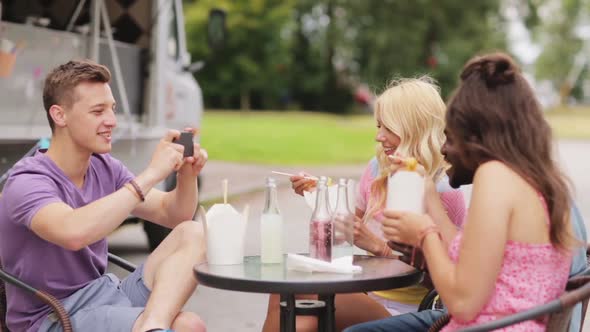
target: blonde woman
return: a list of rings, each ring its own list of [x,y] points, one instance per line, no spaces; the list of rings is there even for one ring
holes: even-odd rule
[[[449,217],[457,226],[461,225],[465,211],[465,205],[462,193],[451,188],[443,175],[446,165],[440,149],[445,140],[444,131],[445,105],[440,96],[438,88],[429,77],[396,80],[378,97],[375,103],[376,136],[377,148],[376,157],[370,161],[360,179],[356,205],[355,245],[371,254],[379,256],[393,256],[381,231],[382,213],[386,197],[387,177],[391,170],[393,155],[414,156],[420,164],[424,166],[426,173],[434,178],[444,206]],[[340,294],[336,296],[336,326],[338,330],[359,322],[417,310],[417,306],[428,290],[424,287],[417,286],[401,289],[378,292],[369,295],[363,294]],[[278,331],[279,321],[279,302],[278,295],[271,295],[264,331]],[[304,178],[303,175],[291,177],[293,188],[297,194],[302,194],[304,190],[313,190],[315,183]],[[317,320],[313,317],[306,316],[297,318],[297,331],[310,331],[317,330]]]

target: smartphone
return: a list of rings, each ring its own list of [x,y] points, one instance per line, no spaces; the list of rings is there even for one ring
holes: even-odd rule
[[[194,136],[192,132],[181,132],[181,134],[179,138],[175,140],[174,139],[174,143],[179,144],[184,146],[184,152],[183,157],[189,157],[194,155],[194,147],[193,138]]]

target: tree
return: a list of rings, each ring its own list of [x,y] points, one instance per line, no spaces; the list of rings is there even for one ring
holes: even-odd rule
[[[217,106],[233,108],[238,105],[243,109],[249,109],[253,106],[258,107],[272,107],[286,87],[285,71],[288,65],[289,58],[282,33],[288,26],[293,6],[293,0],[262,0],[240,1],[218,0],[200,0],[193,3],[185,3],[186,27],[189,51],[194,59],[206,59],[206,67],[198,74],[206,100]],[[221,8],[227,12],[228,39],[224,48],[214,53],[208,49],[206,41],[206,31],[207,15],[212,8]],[[262,96],[256,106],[251,104],[253,93]]]
[[[459,72],[464,62],[478,52],[505,47],[504,26],[500,12],[500,0],[465,1],[461,0],[314,0],[254,0],[250,1],[201,0],[187,3],[185,8],[190,51],[193,57],[209,59],[204,70],[198,74],[208,103],[217,107],[254,107],[271,108],[282,107],[281,97],[288,96],[303,109],[344,113],[352,106],[352,93],[359,83],[367,83],[376,90],[396,76],[406,77],[429,73],[439,81],[446,96],[455,85]],[[225,49],[213,55],[206,48],[205,35],[206,14],[214,5],[228,11],[228,43]]]
[[[583,41],[576,33],[576,29],[580,22],[580,14],[589,8],[590,4],[585,4],[586,1],[580,0],[563,0],[559,1],[550,1],[541,3],[534,7],[533,10],[540,11],[551,12],[542,18],[539,24],[531,27],[537,40],[542,44],[542,51],[535,64],[535,75],[538,79],[551,81],[556,89],[560,90],[563,103],[567,98],[574,87],[575,89],[576,82],[567,82],[568,74],[574,64],[574,59],[583,46]]]
[[[395,76],[410,77],[423,73],[428,73],[435,77],[442,86],[444,94],[448,94],[455,85],[458,74],[466,60],[477,53],[505,47],[504,26],[500,11],[500,2],[496,0],[480,0],[476,1],[448,0],[384,1],[370,0],[361,2],[350,0],[341,2],[349,15],[346,21],[355,22],[358,32],[354,34],[359,46],[355,53],[361,79],[370,83],[374,87],[382,87]]]
[[[336,59],[344,50],[341,43],[342,30],[335,17],[335,13],[339,8],[336,0],[314,1],[304,0],[297,3],[294,17],[295,25],[290,46],[290,54],[292,54],[290,79],[290,89],[294,98],[300,103],[304,110],[320,110],[335,113],[347,113],[352,103],[352,90],[341,73],[337,72]]]

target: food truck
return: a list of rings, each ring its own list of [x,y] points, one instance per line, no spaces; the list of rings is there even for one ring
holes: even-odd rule
[[[47,142],[51,135],[42,101],[42,92],[45,75],[54,67],[73,59],[91,59],[107,66],[112,74],[111,86],[118,105],[118,124],[115,134],[112,154],[137,174],[147,166],[156,145],[168,128],[181,129],[188,126],[200,128],[203,111],[203,100],[201,90],[193,74],[202,67],[203,61],[192,63],[187,49],[181,0],[28,0],[1,0],[0,45],[0,175],[0,188],[10,169],[19,159]],[[224,30],[224,12],[217,10],[211,12],[208,30],[213,37],[209,39],[211,47],[220,44]],[[164,228],[147,222],[143,223],[152,249],[168,234]],[[165,190],[175,186],[172,177],[158,186]]]

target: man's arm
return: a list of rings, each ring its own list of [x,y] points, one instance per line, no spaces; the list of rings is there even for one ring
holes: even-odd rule
[[[202,149],[196,144],[194,155],[185,159],[185,162],[179,170],[177,176],[177,187],[172,191],[167,193],[154,189],[150,191],[146,198],[146,201],[138,205],[132,212],[133,215],[153,222],[168,228],[173,228],[181,222],[192,219],[197,207],[198,201],[198,175],[204,166],[208,158],[206,150]]]
[[[31,219],[31,228],[35,234],[48,241],[70,250],[77,250],[103,239],[120,225],[140,202],[139,195],[124,186],[115,192],[82,207],[75,209],[63,203],[51,203],[40,209]],[[171,130],[159,143],[146,170],[136,177],[135,181],[143,194],[149,197],[151,188],[174,170],[178,170],[183,164],[183,146],[172,143],[173,139],[181,134],[177,131]],[[148,203],[142,202],[143,206],[150,205],[154,211],[163,199],[157,199],[158,196],[156,192]]]
[[[152,222],[168,228],[173,228],[179,223],[183,221],[192,219],[198,203],[197,179],[182,179],[180,174],[177,179],[177,187],[168,193],[157,189],[152,189],[146,197],[146,201],[138,205],[133,210],[131,214],[145,220],[148,220]]]
[[[31,228],[34,233],[43,239],[67,249],[75,251],[103,239],[121,224],[140,201],[138,196],[124,187],[115,192],[78,209],[74,209],[64,203],[51,203],[40,209],[33,217],[31,221]],[[158,181],[148,174],[142,174],[134,180],[143,188],[150,188]]]

